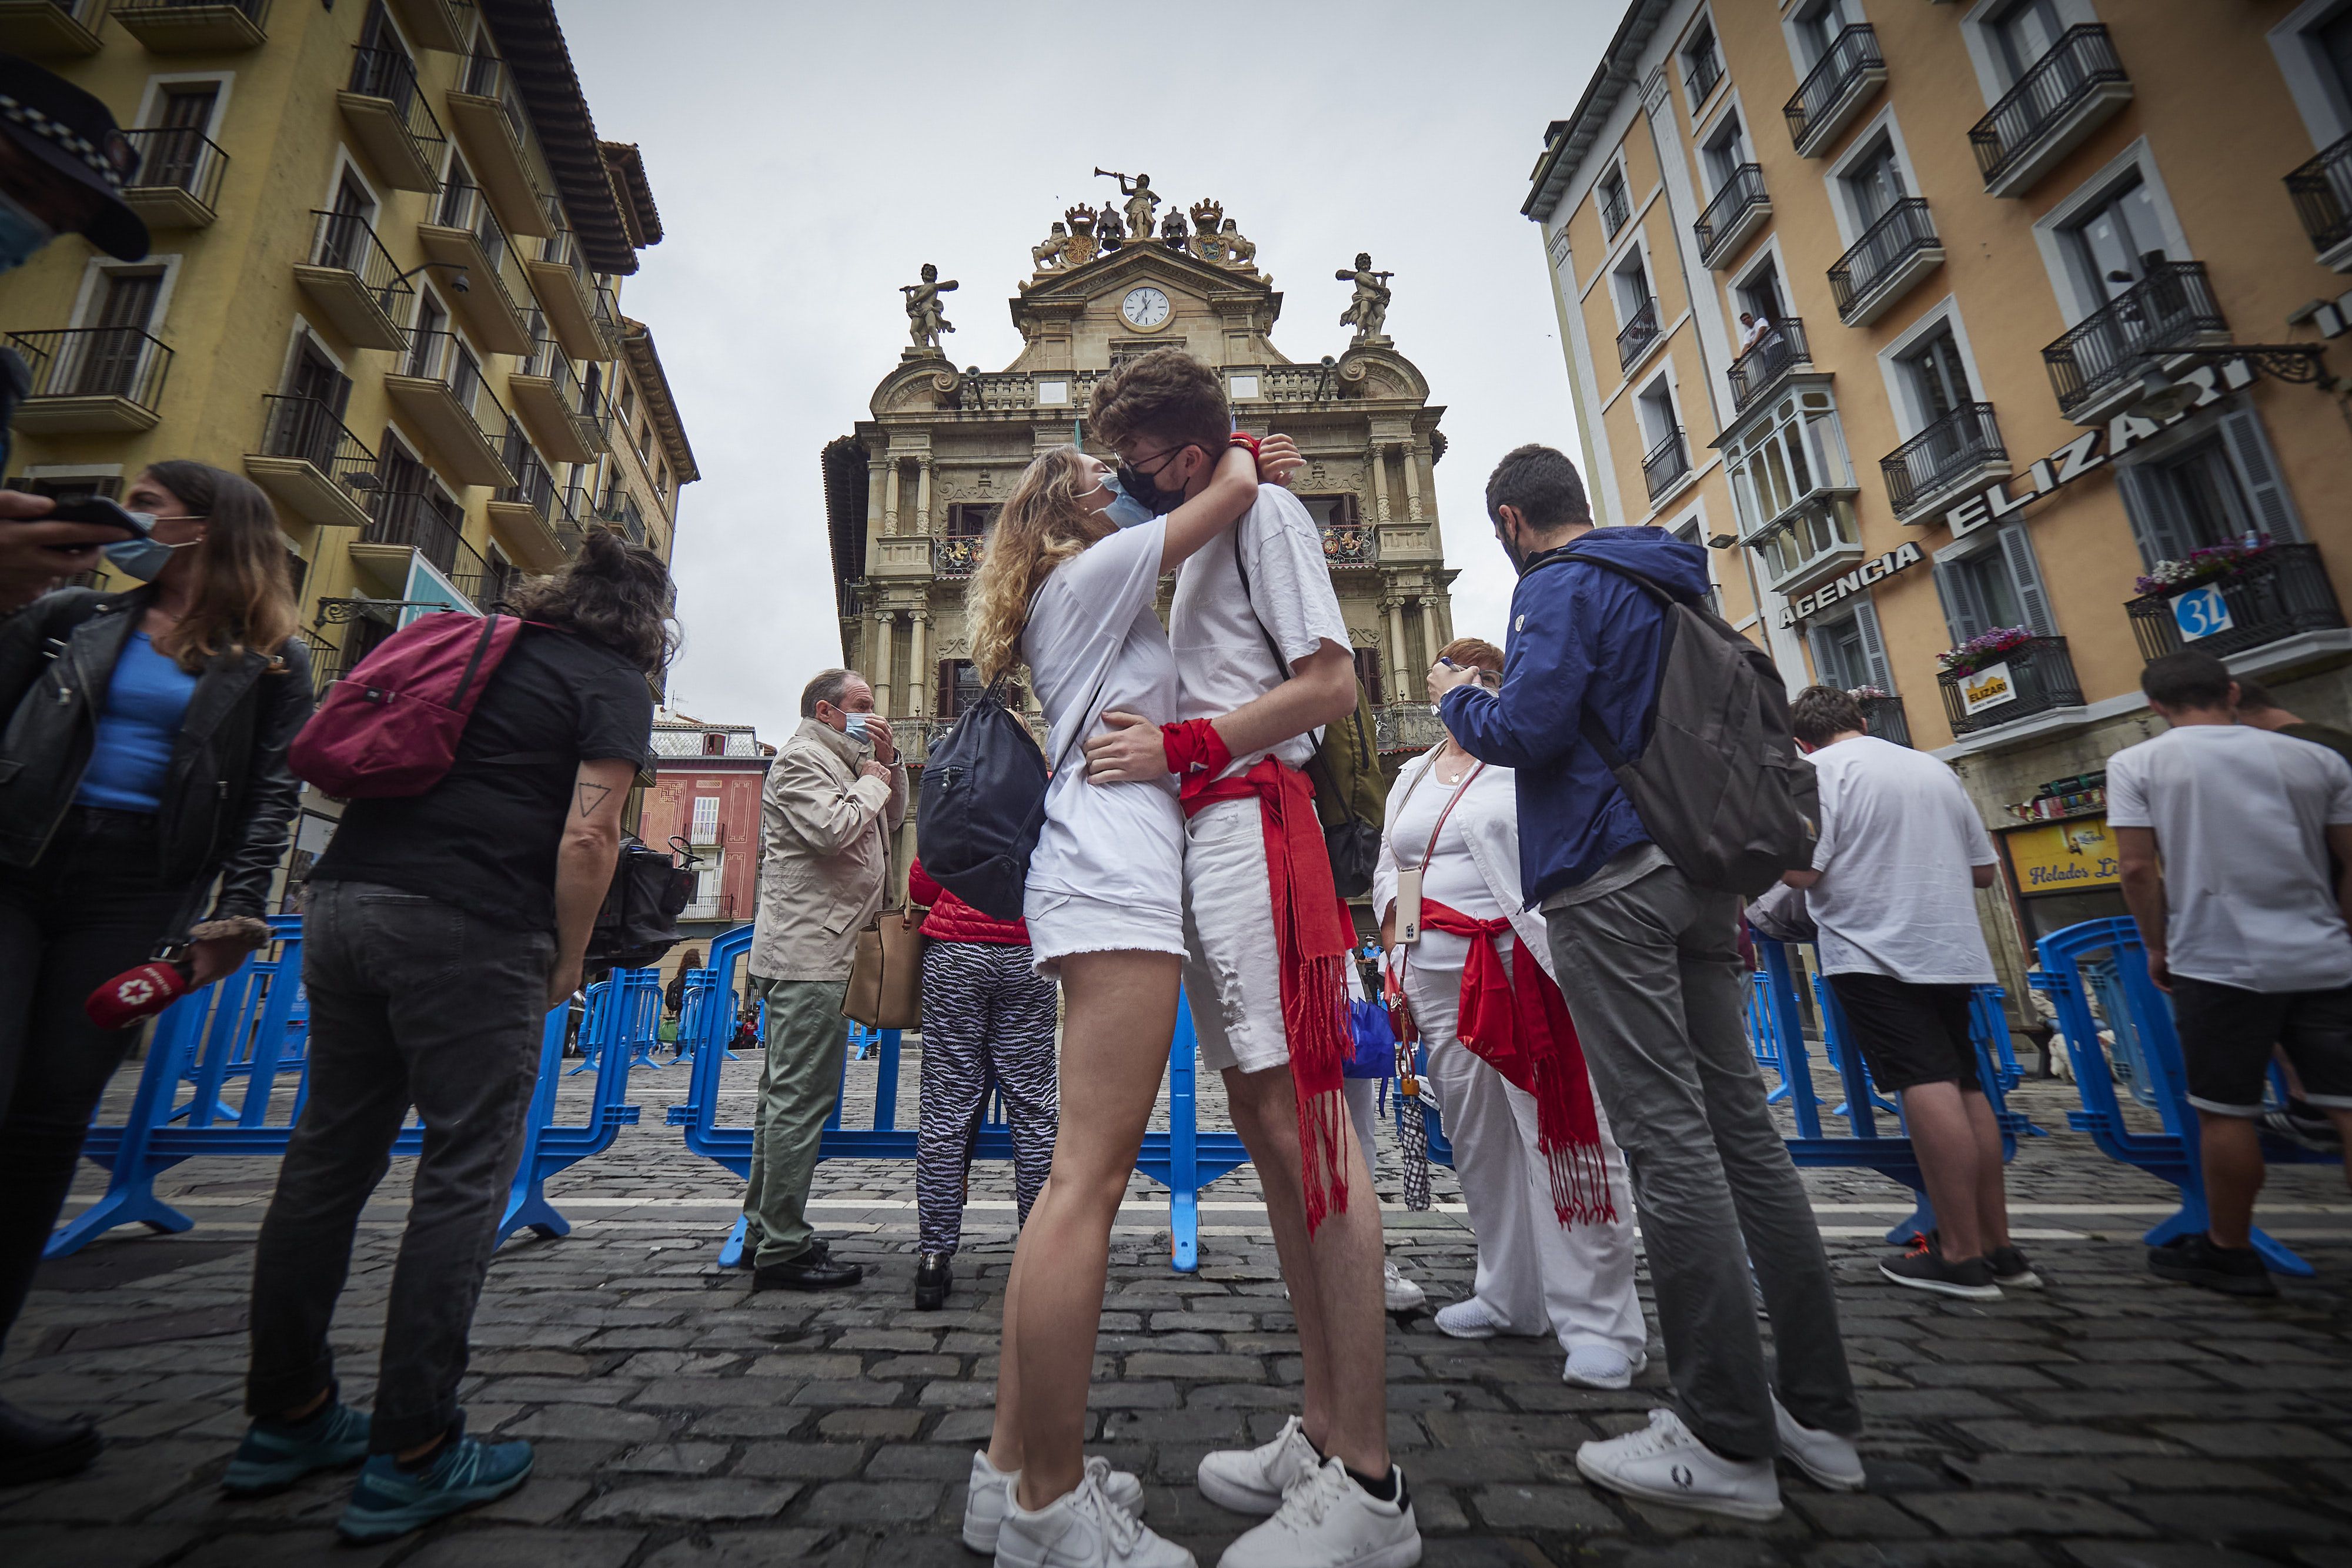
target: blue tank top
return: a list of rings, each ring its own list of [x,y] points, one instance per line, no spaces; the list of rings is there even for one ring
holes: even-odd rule
[[[105,703],[98,719],[94,747],[76,796],[76,804],[134,812],[157,813],[176,738],[198,679],[155,649],[148,634],[134,631],[114,666]]]

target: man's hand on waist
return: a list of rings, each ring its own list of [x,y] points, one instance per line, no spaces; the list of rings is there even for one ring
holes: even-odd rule
[[[1138,715],[1114,710],[1102,716],[1108,730],[1089,737],[1084,745],[1086,777],[1092,783],[1104,785],[1130,782],[1150,782],[1168,776],[1170,770],[1160,727]]]

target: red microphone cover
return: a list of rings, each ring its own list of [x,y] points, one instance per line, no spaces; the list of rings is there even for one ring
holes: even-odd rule
[[[84,1001],[86,1015],[100,1029],[120,1030],[159,1013],[188,990],[189,975],[179,966],[161,960],[150,960],[103,982]]]

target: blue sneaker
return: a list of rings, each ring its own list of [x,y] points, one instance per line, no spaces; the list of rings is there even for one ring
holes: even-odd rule
[[[338,1402],[300,1425],[257,1421],[250,1427],[222,1479],[223,1490],[233,1498],[257,1498],[283,1491],[311,1473],[357,1465],[367,1456],[371,1427],[370,1416]]]
[[[415,1531],[448,1515],[501,1498],[519,1489],[528,1479],[534,1462],[531,1445],[524,1441],[487,1444],[468,1435],[446,1445],[432,1467],[419,1473],[402,1470],[389,1453],[370,1456],[337,1529],[344,1540],[362,1542],[386,1540]]]

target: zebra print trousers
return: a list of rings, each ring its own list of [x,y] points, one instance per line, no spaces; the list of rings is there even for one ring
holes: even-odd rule
[[[920,1249],[926,1253],[953,1254],[960,1243],[971,1152],[992,1082],[1001,1092],[1014,1149],[1016,1211],[1024,1223],[1048,1174],[1057,1127],[1055,984],[1034,974],[1029,946],[933,940],[924,953],[919,1115],[916,1178]]]

